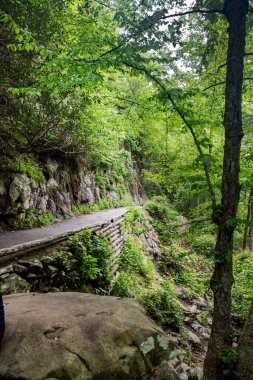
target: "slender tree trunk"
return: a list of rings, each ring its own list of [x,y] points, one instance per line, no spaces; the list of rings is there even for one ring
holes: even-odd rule
[[[245,323],[239,342],[237,352],[238,356],[237,361],[237,375],[236,379],[241,380],[252,380],[253,368],[253,301],[252,301],[248,317]]]
[[[251,249],[250,246],[251,248],[252,236],[251,238],[252,232],[252,226],[249,226],[249,224],[252,220],[253,215],[252,214],[252,207],[253,189],[250,190],[248,201],[247,204],[247,214],[246,221],[244,229],[243,241],[243,245],[242,246],[243,250],[246,250],[247,246],[247,242],[249,242],[249,249]]]
[[[248,10],[248,0],[225,0],[224,5],[224,14],[228,21],[229,26],[228,31],[229,37],[227,57],[227,66],[224,121],[225,135],[222,186],[222,194],[221,207],[214,211],[213,218],[218,226],[217,238],[215,252],[215,267],[211,282],[211,286],[214,296],[214,308],[212,330],[204,365],[204,380],[221,380],[225,378],[219,358],[219,354],[226,348],[230,346],[231,302],[231,289],[233,282],[232,254],[233,250],[233,237],[240,190],[239,181],[241,140],[243,136],[241,112],[243,72],[243,59],[245,50],[246,18]]]

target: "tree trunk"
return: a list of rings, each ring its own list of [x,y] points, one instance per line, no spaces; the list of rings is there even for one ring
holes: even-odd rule
[[[204,380],[220,380],[225,379],[221,363],[219,359],[219,354],[226,348],[230,346],[231,298],[231,289],[233,282],[232,253],[233,251],[233,237],[240,190],[239,181],[241,140],[243,136],[241,111],[242,97],[243,67],[243,60],[245,49],[246,17],[248,10],[248,0],[225,0],[224,5],[224,14],[228,21],[229,26],[228,31],[229,37],[227,57],[227,65],[224,120],[225,139],[223,165],[222,192],[221,207],[214,211],[213,218],[218,226],[217,238],[215,252],[215,267],[211,282],[211,287],[214,294],[214,308],[212,330],[204,365]]]
[[[236,379],[241,380],[252,380],[253,368],[253,300],[251,306],[247,320],[245,323],[239,342],[237,351],[238,355],[237,362],[237,375]]]

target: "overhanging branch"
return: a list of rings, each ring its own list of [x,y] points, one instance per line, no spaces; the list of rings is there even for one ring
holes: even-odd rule
[[[189,122],[179,106],[175,102],[171,94],[162,82],[153,75],[144,67],[139,66],[133,64],[126,61],[122,61],[123,64],[131,68],[142,72],[155,83],[164,91],[174,110],[175,110],[189,130],[192,136],[197,150],[200,156],[203,156],[204,154],[199,141],[195,132],[190,122]],[[216,200],[211,179],[210,176],[209,169],[207,164],[203,162],[204,169],[206,181],[211,198],[213,210],[217,209],[216,208]]]

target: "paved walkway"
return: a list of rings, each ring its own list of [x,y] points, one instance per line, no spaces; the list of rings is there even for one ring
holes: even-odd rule
[[[66,236],[80,231],[86,227],[92,228],[93,227],[100,226],[120,217],[128,212],[128,208],[119,208],[117,209],[111,209],[100,211],[90,214],[81,215],[69,218],[45,227],[26,230],[10,231],[0,233],[0,259],[21,250],[30,250],[34,248],[51,244],[60,240]]]

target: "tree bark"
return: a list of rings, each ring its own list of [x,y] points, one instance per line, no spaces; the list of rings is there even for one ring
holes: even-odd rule
[[[237,352],[238,356],[237,363],[237,375],[236,379],[241,380],[252,380],[253,368],[253,301],[252,301],[248,317],[243,329],[239,342]]]
[[[207,353],[204,364],[204,380],[221,380],[226,378],[224,377],[222,365],[219,359],[219,354],[226,348],[230,346],[231,304],[231,290],[233,282],[233,269],[232,265],[233,243],[233,239],[240,189],[239,181],[241,140],[243,136],[241,111],[242,97],[243,69],[243,59],[245,51],[246,17],[248,10],[248,0],[225,0],[223,12],[227,19],[229,25],[228,29],[229,41],[228,41],[226,82],[224,123],[225,135],[224,155],[223,162],[222,193],[221,206],[214,211],[213,218],[218,227],[215,254],[215,267],[211,282],[211,286],[214,296],[214,308],[212,330]]]

